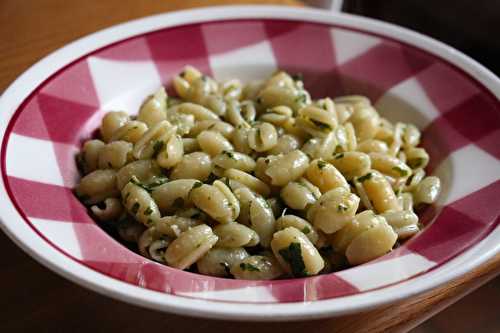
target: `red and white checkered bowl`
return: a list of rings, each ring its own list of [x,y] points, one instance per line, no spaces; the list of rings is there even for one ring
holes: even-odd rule
[[[500,251],[500,80],[482,66],[458,51],[422,35],[388,24],[345,14],[332,14],[317,10],[276,7],[231,7],[187,11],[150,17],[110,28],[74,42],[43,59],[17,79],[1,98],[0,111],[1,160],[0,215],[2,228],[23,249],[47,267],[80,284],[109,296],[151,308],[189,315],[233,319],[277,320],[321,317],[355,312],[414,295],[444,283],[479,265]],[[383,115],[394,121],[411,121],[423,129],[423,144],[432,157],[428,171],[442,178],[443,191],[438,204],[427,209],[421,217],[427,226],[422,233],[391,253],[373,262],[332,274],[300,279],[272,281],[244,281],[208,277],[178,270],[155,263],[128,250],[113,239],[97,226],[71,191],[79,177],[73,159],[83,140],[92,134],[106,110],[124,110],[135,113],[143,98],[161,85],[168,85],[172,76],[189,63],[219,79],[238,77],[246,80],[264,77],[278,68],[304,73],[306,87],[316,97],[353,93],[367,95]]]

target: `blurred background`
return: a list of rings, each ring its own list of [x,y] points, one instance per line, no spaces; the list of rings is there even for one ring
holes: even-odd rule
[[[7,237],[0,233],[0,253],[3,253],[0,269],[0,283],[2,290],[0,301],[0,332],[26,332],[31,330],[56,332],[79,331],[93,331],[97,323],[122,332],[133,332],[146,327],[156,330],[161,327],[152,327],[153,322],[163,323],[162,328],[168,327],[172,321],[179,325],[185,319],[171,315],[168,320],[160,314],[114,301],[77,286],[44,268],[17,248]],[[77,1],[57,0],[0,0],[0,94],[20,74],[39,59],[74,39],[121,22],[140,17],[174,10],[211,5],[232,4],[272,4],[304,6],[304,2],[297,0],[257,0],[253,1],[237,0],[86,0]],[[472,57],[500,76],[500,0],[447,0],[433,1],[411,0],[344,0],[343,11],[374,18],[400,25],[423,33],[455,47]],[[500,333],[500,278],[497,277],[459,301],[412,330],[411,333]],[[197,320],[201,329],[209,330],[210,325],[203,320]],[[240,332],[236,323],[226,327]],[[255,325],[255,329],[262,331],[263,325]]]

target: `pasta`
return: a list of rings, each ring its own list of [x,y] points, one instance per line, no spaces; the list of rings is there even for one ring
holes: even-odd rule
[[[136,244],[137,251],[144,256],[168,266],[218,277],[254,280],[264,280],[324,274],[367,262],[385,254],[420,231],[422,227],[417,214],[420,206],[435,203],[442,187],[439,178],[425,174],[431,156],[420,145],[421,131],[412,124],[398,122],[394,124],[380,115],[367,97],[354,95],[312,100],[299,76],[292,76],[283,71],[274,72],[266,81],[243,83],[236,79],[218,82],[189,65],[172,79],[172,85],[177,97],[168,96],[163,86],[144,100],[135,117],[123,111],[108,112],[103,116],[98,137],[86,141],[76,159],[82,178],[74,191],[99,223],[114,228],[124,241]]]

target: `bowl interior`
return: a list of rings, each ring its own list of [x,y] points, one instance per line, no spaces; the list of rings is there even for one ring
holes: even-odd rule
[[[435,269],[479,241],[497,225],[500,169],[500,113],[498,100],[476,81],[459,69],[442,59],[399,41],[352,28],[307,22],[259,19],[255,20],[228,20],[188,25],[156,31],[121,41],[98,50],[75,61],[49,78],[26,99],[10,122],[5,142],[7,149],[3,157],[5,182],[10,197],[25,220],[39,235],[61,252],[84,265],[114,278],[142,287],[182,296],[229,302],[275,303],[308,301],[356,294],[394,284]],[[316,97],[356,94],[368,96],[382,115],[391,121],[413,122],[423,131],[423,145],[432,157],[427,172],[440,176],[444,187],[438,203],[422,212],[421,219],[428,227],[420,234],[389,254],[373,262],[333,274],[294,280],[268,281],[245,281],[214,278],[177,270],[150,261],[128,250],[98,227],[71,191],[79,177],[73,159],[83,140],[91,137],[105,112],[120,109],[134,114],[145,97],[162,85],[169,87],[170,81],[188,63],[219,80],[237,77],[245,81],[264,78],[277,69],[303,73],[306,88]],[[33,156],[37,157],[36,169],[32,166]]]

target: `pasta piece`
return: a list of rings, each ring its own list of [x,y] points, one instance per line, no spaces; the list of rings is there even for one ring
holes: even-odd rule
[[[100,133],[102,138],[104,142],[110,142],[112,137],[116,131],[126,124],[129,120],[129,117],[127,113],[120,111],[115,111],[113,112],[109,112],[103,117],[100,129]]]
[[[331,234],[343,228],[348,223],[351,221],[355,214],[359,205],[360,198],[343,187],[338,187],[323,194],[313,206],[307,211],[307,219],[317,228],[327,234]]]
[[[141,183],[146,184],[153,184],[157,182],[157,181],[162,182],[166,180],[162,175],[161,170],[155,161],[151,160],[138,160],[130,163],[126,165],[119,170],[116,175],[116,185],[119,191],[134,177]]]
[[[147,132],[148,128],[146,124],[142,122],[138,121],[129,121],[115,131],[113,133],[109,141],[116,141],[121,140],[133,143],[133,144],[137,143],[146,132]]]
[[[380,119],[378,114],[374,108],[370,106],[366,106],[358,104],[354,107],[354,111],[349,120],[352,124],[354,128],[359,141],[362,141],[374,138],[376,134],[379,129],[379,125]]]
[[[233,276],[237,279],[254,280],[270,280],[275,279],[283,275],[283,271],[280,266],[277,260],[271,255],[255,255],[247,257],[238,263],[234,263],[231,267],[230,271]]]
[[[405,148],[406,149],[417,146],[420,142],[421,133],[417,127],[411,124],[406,124],[403,134],[403,140]]]
[[[292,151],[300,148],[300,140],[293,135],[285,134],[278,138],[277,143],[270,151],[269,149],[269,154],[273,155],[286,154]]]
[[[98,164],[100,169],[112,168],[113,169],[119,169],[126,165],[131,159],[133,146],[131,143],[124,141],[116,141],[107,144],[100,150],[98,160]]]
[[[189,114],[193,115],[196,121],[211,120],[219,120],[219,117],[215,113],[208,109],[200,105],[192,103],[181,103],[175,107],[175,111],[180,113]]]
[[[213,168],[211,159],[209,155],[205,153],[201,152],[194,152],[189,154],[184,155],[182,159],[172,170],[170,177],[172,179],[196,179],[202,181],[206,181],[211,173]]]
[[[290,182],[295,180],[302,176],[306,170],[309,163],[309,159],[304,153],[299,150],[295,150],[278,158],[271,160],[266,170],[265,169],[265,174],[271,178],[271,185],[283,186]]]
[[[401,208],[394,192],[391,186],[385,177],[381,175],[378,171],[371,171],[365,175],[356,179],[357,182],[361,183],[362,186],[369,200],[372,204],[374,209],[379,213],[383,213],[390,210],[396,211],[400,211]]]
[[[377,153],[371,153],[369,154],[371,161],[371,167],[376,170],[380,171],[382,173],[394,178],[402,178],[406,179],[410,176],[412,171],[406,164],[395,157],[390,156],[385,154]]]
[[[105,146],[105,143],[100,140],[89,140],[84,143],[81,153],[77,157],[77,162],[79,169],[83,174],[87,174],[97,169],[99,165],[99,157],[100,153]]]
[[[320,159],[318,159],[311,162],[305,173],[307,179],[313,184],[319,188],[322,193],[324,193],[332,189],[340,187],[347,189],[349,189],[349,185],[343,175],[331,164]]]
[[[250,172],[255,169],[256,163],[250,156],[238,152],[230,151],[223,151],[222,153],[214,157],[213,162],[216,168],[218,168],[221,170],[220,175],[224,174],[223,170],[230,169],[236,169],[240,170],[244,172]]]
[[[357,150],[360,152],[367,153],[365,154],[372,153],[381,153],[386,154],[388,151],[388,146],[386,142],[380,140],[374,139],[370,139],[359,143],[357,146]]]
[[[307,154],[310,158],[315,159],[329,159],[335,152],[337,145],[337,138],[334,131],[323,138],[312,138],[307,141],[302,148],[302,151]]]
[[[411,211],[407,210],[396,212],[388,212],[381,214],[386,220],[396,233],[399,239],[405,239],[415,234],[419,231],[418,218],[416,214]]]
[[[260,194],[265,197],[269,196],[270,192],[270,189],[268,185],[257,178],[249,174],[239,170],[235,169],[229,169],[224,172],[224,176],[228,178],[236,181],[246,186],[255,192]]]
[[[198,183],[195,184],[189,194],[190,198],[196,206],[205,212],[214,219],[221,223],[228,223],[234,221],[238,217],[240,210],[239,202],[228,187],[223,183],[219,181],[215,181],[213,185],[209,185]]]
[[[167,113],[166,115],[167,108],[167,95],[164,88],[162,87],[153,95],[146,99],[140,108],[137,119],[145,123],[150,127],[151,127],[160,122],[167,119]]]
[[[321,195],[320,189],[314,185],[304,178],[301,178],[295,182],[291,182],[289,183],[281,189],[280,196],[287,206],[293,209],[299,210],[303,210],[317,201]]]
[[[250,225],[252,229],[256,231],[259,236],[260,240],[260,244],[265,248],[269,247],[272,236],[275,229],[275,220],[273,212],[271,208],[263,198],[259,196],[255,196],[253,200],[249,204],[249,215]]]
[[[207,130],[201,132],[197,137],[198,143],[202,150],[211,156],[215,156],[222,153],[224,151],[233,151],[233,146],[223,135],[218,132]]]
[[[232,248],[236,248],[248,246],[254,246],[258,244],[260,240],[258,234],[253,230],[249,228],[244,225],[237,223],[230,223],[226,224],[222,224],[217,226],[212,231],[217,235],[219,239],[216,245],[220,247]]]
[[[172,216],[165,216],[158,219],[155,224],[154,228],[161,234],[166,235],[173,239],[179,237],[181,233],[186,231],[196,226],[203,224],[203,222],[199,219],[193,218],[196,216],[187,217],[183,217],[174,215]]]
[[[156,203],[152,198],[148,191],[130,181],[122,190],[123,203],[129,214],[135,217],[138,221],[147,226],[149,226],[153,223],[160,218],[160,213],[158,207]]]
[[[91,209],[92,213],[101,221],[110,221],[118,219],[122,214],[123,208],[119,199],[115,198],[108,198],[104,200],[104,207],[102,208],[97,205],[92,206]]]
[[[311,135],[317,137],[324,137],[331,133],[336,128],[338,124],[336,115],[334,110],[327,110],[314,106],[307,106],[307,107],[300,109],[298,114],[297,121],[297,125],[305,131]]]
[[[119,197],[119,192],[116,185],[117,180],[116,171],[110,169],[104,170],[96,170],[83,177],[76,188],[76,193],[81,200],[88,204],[95,204],[101,202],[110,197]]]
[[[230,268],[234,265],[238,265],[245,259],[250,256],[249,255],[244,248],[218,248],[216,247],[211,249],[200,259],[196,263],[199,272],[203,274],[208,275],[220,277],[228,277],[231,273]]]
[[[165,259],[168,265],[182,270],[189,267],[203,256],[216,244],[218,237],[214,235],[210,227],[206,225],[198,225],[184,232],[170,244],[165,253]]]
[[[259,120],[262,121],[270,123],[276,126],[280,126],[282,125],[293,116],[293,112],[291,108],[286,106],[281,105],[283,106],[277,106],[266,110],[265,113],[260,116]]]
[[[183,145],[183,149],[185,154],[189,154],[197,151],[200,150],[200,146],[198,145],[198,141],[194,138],[182,138]]]
[[[424,168],[428,165],[430,159],[428,153],[422,148],[417,148],[411,147],[406,149],[405,149],[404,153],[405,151],[408,166],[413,169],[419,168],[423,169]]]
[[[234,127],[230,124],[226,122],[218,120],[203,120],[195,123],[195,124],[189,132],[190,136],[195,137],[203,131],[208,130],[214,131],[219,133],[223,135],[227,139],[231,139],[234,131]]]
[[[269,123],[260,123],[250,129],[248,133],[248,144],[250,148],[258,152],[262,152],[270,150],[276,146],[277,142],[278,135],[274,126]]]
[[[165,148],[160,151],[157,156],[157,161],[158,165],[164,168],[170,168],[176,165],[182,161],[183,156],[184,152],[183,145],[183,141],[179,135],[172,135],[165,144]]]
[[[168,121],[164,120],[155,125],[148,130],[136,143],[134,147],[133,154],[136,159],[151,159],[154,155],[158,155],[160,151],[164,149],[166,144],[170,137],[174,135],[176,131],[176,127],[171,125]]]
[[[413,197],[416,205],[421,203],[430,204],[434,203],[439,195],[441,190],[441,183],[439,178],[432,176],[428,176],[423,179],[415,188],[413,191]]]
[[[273,236],[271,247],[275,256],[283,269],[295,277],[303,277],[317,274],[324,268],[324,262],[318,251],[306,236],[300,231],[293,227],[289,227],[276,232]]]
[[[356,177],[359,177],[367,173],[371,168],[371,162],[370,158],[367,154],[359,152],[345,152],[341,153],[333,154],[333,158],[327,159],[334,167],[338,169],[341,173],[347,180],[351,180]]]
[[[180,208],[189,207],[192,203],[189,196],[190,192],[194,187],[202,183],[195,179],[177,179],[179,180],[174,180],[154,188],[151,194],[153,199],[154,199],[162,213],[171,213]]]
[[[293,227],[299,230],[308,237],[312,244],[316,245],[319,239],[319,235],[310,223],[306,220],[297,216],[293,215],[284,215],[277,219],[276,224],[276,231],[282,230],[289,227]]]

